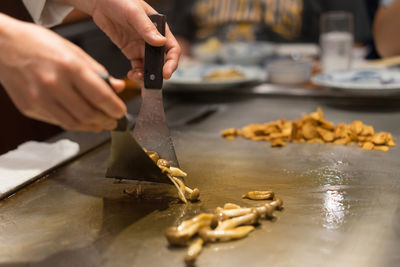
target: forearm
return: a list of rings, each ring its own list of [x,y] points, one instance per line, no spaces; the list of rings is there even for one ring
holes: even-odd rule
[[[400,1],[396,1],[388,7],[381,7],[378,11],[375,17],[374,25],[373,30],[375,43],[379,54],[383,57],[387,57],[396,55],[400,55]]]

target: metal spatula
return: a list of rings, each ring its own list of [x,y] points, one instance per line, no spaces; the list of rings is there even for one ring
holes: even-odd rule
[[[154,182],[157,183],[162,183],[173,184],[170,180],[150,158],[133,137],[130,132],[128,120],[126,116],[118,120],[118,125],[111,133],[111,149],[105,177],[112,178],[134,180]],[[112,87],[107,77],[100,75],[108,84]]]
[[[133,135],[141,146],[145,148],[149,151],[154,151],[158,153],[160,157],[169,161],[172,167],[179,167],[173,144],[168,127],[167,126],[163,104],[162,89],[163,80],[162,71],[164,63],[164,47],[154,47],[146,44],[145,52],[144,73],[144,88],[142,88],[142,103],[138,118],[133,133]],[[163,35],[165,35],[165,26],[166,20],[164,15],[158,14],[154,14],[149,16],[151,20],[155,25],[158,31]]]

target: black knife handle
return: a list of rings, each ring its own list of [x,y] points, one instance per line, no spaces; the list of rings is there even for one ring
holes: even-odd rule
[[[144,87],[151,89],[161,89],[163,84],[163,77],[162,72],[164,63],[164,59],[165,47],[163,46],[159,47],[155,47],[150,45],[146,43],[145,46],[144,72]],[[159,14],[153,14],[149,16],[150,20],[152,21],[161,35],[165,36],[165,29],[166,19],[165,15]]]

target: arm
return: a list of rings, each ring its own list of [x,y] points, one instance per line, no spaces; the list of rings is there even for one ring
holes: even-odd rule
[[[116,119],[122,117],[126,111],[125,105],[112,91],[109,87],[96,73],[100,72],[105,73],[105,69],[78,47],[45,28],[29,23],[22,22],[0,13],[0,77],[0,81],[16,106],[24,115],[60,126],[69,130],[100,131],[105,129],[110,130],[116,127]],[[124,85],[122,81],[114,80],[112,85],[121,91]]]
[[[391,5],[387,6],[381,6],[378,11],[375,17],[374,22],[373,28],[374,38],[378,53],[383,57],[388,57],[400,54],[400,1],[394,1]]]
[[[160,35],[153,24],[148,17],[148,14],[158,13],[143,0],[52,0],[65,4],[71,5],[91,15],[94,21],[110,38],[121,50],[130,61],[133,69],[128,73],[128,77],[133,80],[141,80],[143,76],[144,41],[154,46],[160,46],[165,45],[166,51],[166,59],[163,70],[163,77],[168,80],[177,66],[181,50],[178,43],[172,34],[167,24],[166,31],[166,37]]]

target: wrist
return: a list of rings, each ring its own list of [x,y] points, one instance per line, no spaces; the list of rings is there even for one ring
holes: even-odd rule
[[[22,22],[7,15],[0,13],[0,25],[3,25],[0,28],[0,75],[4,71],[4,67],[6,67],[15,64],[15,59],[18,55],[14,52],[15,46],[23,40],[24,36],[21,32],[22,27],[25,22]]]
[[[51,1],[69,5],[74,7],[86,13],[91,15],[94,9],[97,0],[51,0]]]
[[[4,40],[5,41],[9,40],[13,32],[16,32],[18,27],[17,27],[19,23],[23,23],[5,14],[1,13],[0,14],[0,25],[3,25],[3,27],[0,27],[0,46],[4,44]]]

